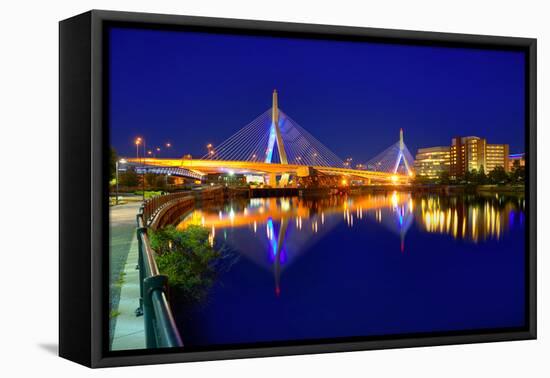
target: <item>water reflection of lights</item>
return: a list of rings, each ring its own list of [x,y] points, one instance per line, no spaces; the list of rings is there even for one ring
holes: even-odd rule
[[[312,222],[312,231],[316,233],[317,231],[318,233],[318,224],[316,220]]]
[[[280,205],[282,211],[286,212],[290,210],[290,202],[289,200],[285,198],[281,198]]]
[[[190,225],[202,225],[209,230],[208,242],[212,247],[220,237],[232,244],[231,229],[243,227],[248,228],[256,241],[263,243],[263,247],[251,248],[247,253],[250,258],[257,259],[259,264],[266,264],[264,252],[269,251],[267,261],[275,276],[275,293],[281,295],[280,282],[282,270],[304,250],[306,241],[312,242],[342,222],[342,215],[347,228],[356,228],[361,226],[376,227],[380,225],[396,234],[399,238],[399,251],[405,252],[405,235],[415,221],[419,230],[431,233],[445,234],[455,239],[463,239],[477,243],[488,239],[500,240],[514,223],[521,225],[525,222],[524,199],[511,200],[501,196],[493,196],[489,198],[471,197],[442,197],[435,195],[426,195],[422,197],[414,197],[409,193],[395,192],[388,194],[375,194],[353,197],[331,197],[313,200],[297,198],[268,198],[245,200],[235,200],[224,205],[208,204],[202,209],[195,209],[185,216],[177,227],[184,228]],[[265,233],[256,231],[265,225]]]
[[[216,232],[215,227],[216,226],[212,225],[211,230],[208,236],[208,241],[210,246],[212,247],[214,246],[215,236]]]
[[[513,223],[517,213],[520,219],[524,216],[524,212],[520,210],[523,200],[507,201],[501,196],[496,195],[493,199],[476,199],[457,201],[448,201],[449,203],[443,204],[440,198],[421,199],[421,211],[420,224],[426,232],[450,234],[454,239],[464,239],[476,242],[489,239],[500,240],[501,236]],[[505,218],[509,222],[502,222]]]
[[[210,229],[209,243],[213,244],[216,237],[216,228],[222,228],[226,237],[225,229],[245,226],[257,233],[258,226],[268,223],[269,218],[273,224],[279,224],[284,217],[290,218],[293,227],[296,231],[318,233],[327,225],[327,218],[341,212],[345,223],[349,227],[355,227],[359,221],[364,222],[374,219],[377,223],[396,228],[402,239],[415,219],[419,228],[427,232],[447,234],[456,239],[464,239],[476,242],[488,239],[500,239],[514,221],[523,224],[525,217],[524,212],[525,200],[521,198],[511,200],[501,195],[495,195],[488,198],[471,197],[443,197],[432,195],[416,198],[409,193],[395,191],[390,194],[373,194],[355,197],[330,197],[317,200],[307,200],[299,198],[271,198],[251,199],[247,201],[235,201],[221,208],[196,209],[189,214],[177,226],[182,229],[191,224],[201,225]],[[268,229],[266,233],[269,240],[273,240],[274,234]],[[312,227],[303,229],[304,218]]]

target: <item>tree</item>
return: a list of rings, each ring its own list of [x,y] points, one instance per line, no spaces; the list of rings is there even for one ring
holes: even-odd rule
[[[139,178],[137,174],[134,169],[130,168],[128,168],[125,172],[119,173],[119,179],[120,185],[130,187],[135,187],[139,185]]]
[[[501,166],[496,166],[489,174],[489,179],[491,183],[498,184],[504,183],[508,180],[508,176],[503,167]]]
[[[450,183],[450,177],[449,172],[445,171],[443,171],[440,176],[439,179],[440,183],[446,185]]]
[[[151,187],[155,185],[157,176],[155,173],[153,173],[150,172],[145,174],[145,181],[147,185]]]
[[[464,178],[467,183],[474,183],[474,184],[478,182],[478,173],[476,169],[471,169],[473,170],[466,171]]]
[[[167,178],[165,175],[157,175],[155,179],[155,187],[159,189],[166,190]]]
[[[427,184],[431,182],[431,180],[425,176],[417,175],[415,175],[413,180],[415,184],[420,184],[418,185]]]
[[[110,168],[110,180],[112,180],[116,178],[116,163],[118,159],[117,153],[115,149],[111,145],[110,150],[110,164],[109,162]]]
[[[478,173],[477,174],[477,183],[478,185],[482,185],[487,183],[487,176],[484,169],[483,165],[481,165]]]
[[[515,160],[513,164],[512,171],[510,174],[510,179],[512,183],[521,184],[525,183],[525,167],[521,166],[519,161]]]

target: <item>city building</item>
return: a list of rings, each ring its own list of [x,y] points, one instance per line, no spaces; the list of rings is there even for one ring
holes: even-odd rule
[[[490,172],[499,166],[503,168],[507,173],[509,170],[509,148],[508,144],[487,144],[486,147],[485,168],[485,172]]]
[[[465,137],[453,137],[451,142],[450,153],[450,178],[455,179],[465,177],[466,172],[474,170],[479,171],[483,166],[484,173],[488,173],[498,166],[501,166],[507,173],[509,170],[509,164],[508,160],[509,148],[508,144],[488,144],[486,139],[475,136],[469,136]]]
[[[420,148],[417,152],[414,163],[416,174],[419,177],[430,179],[435,179],[441,177],[442,173],[446,172],[449,173],[450,167],[450,146],[436,146],[438,147]]]
[[[519,153],[517,154],[510,154],[508,158],[508,168],[510,172],[512,172],[514,167],[514,164],[519,164],[519,167],[525,167],[525,154],[523,153]],[[519,163],[514,163],[517,161]]]

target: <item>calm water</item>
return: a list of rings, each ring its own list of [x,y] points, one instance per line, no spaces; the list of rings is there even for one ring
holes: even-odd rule
[[[186,346],[195,346],[360,336],[524,326],[524,284],[525,204],[522,198],[493,195],[489,197],[442,197],[435,195],[419,196],[395,192],[387,194],[305,200],[297,198],[281,198],[238,200],[197,209],[187,216],[177,227],[200,223],[211,230],[211,240],[217,247],[224,246],[238,255],[237,261],[221,275],[204,302],[191,306],[176,305],[174,311]]]

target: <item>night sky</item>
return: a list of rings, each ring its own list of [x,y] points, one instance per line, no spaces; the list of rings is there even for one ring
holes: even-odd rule
[[[180,157],[187,152],[198,158],[206,153],[206,143],[219,144],[270,107],[273,88],[279,92],[279,107],[341,158],[353,157],[354,162],[365,162],[398,140],[400,126],[404,128],[406,144],[414,156],[418,148],[449,144],[453,135],[487,137],[489,143],[509,143],[511,153],[524,152],[524,54],[520,52],[316,40],[113,28],[110,37],[110,118],[111,142],[120,156],[135,156],[134,137],[145,136],[148,148],[170,141],[173,145],[171,151],[161,153],[161,157]]]

